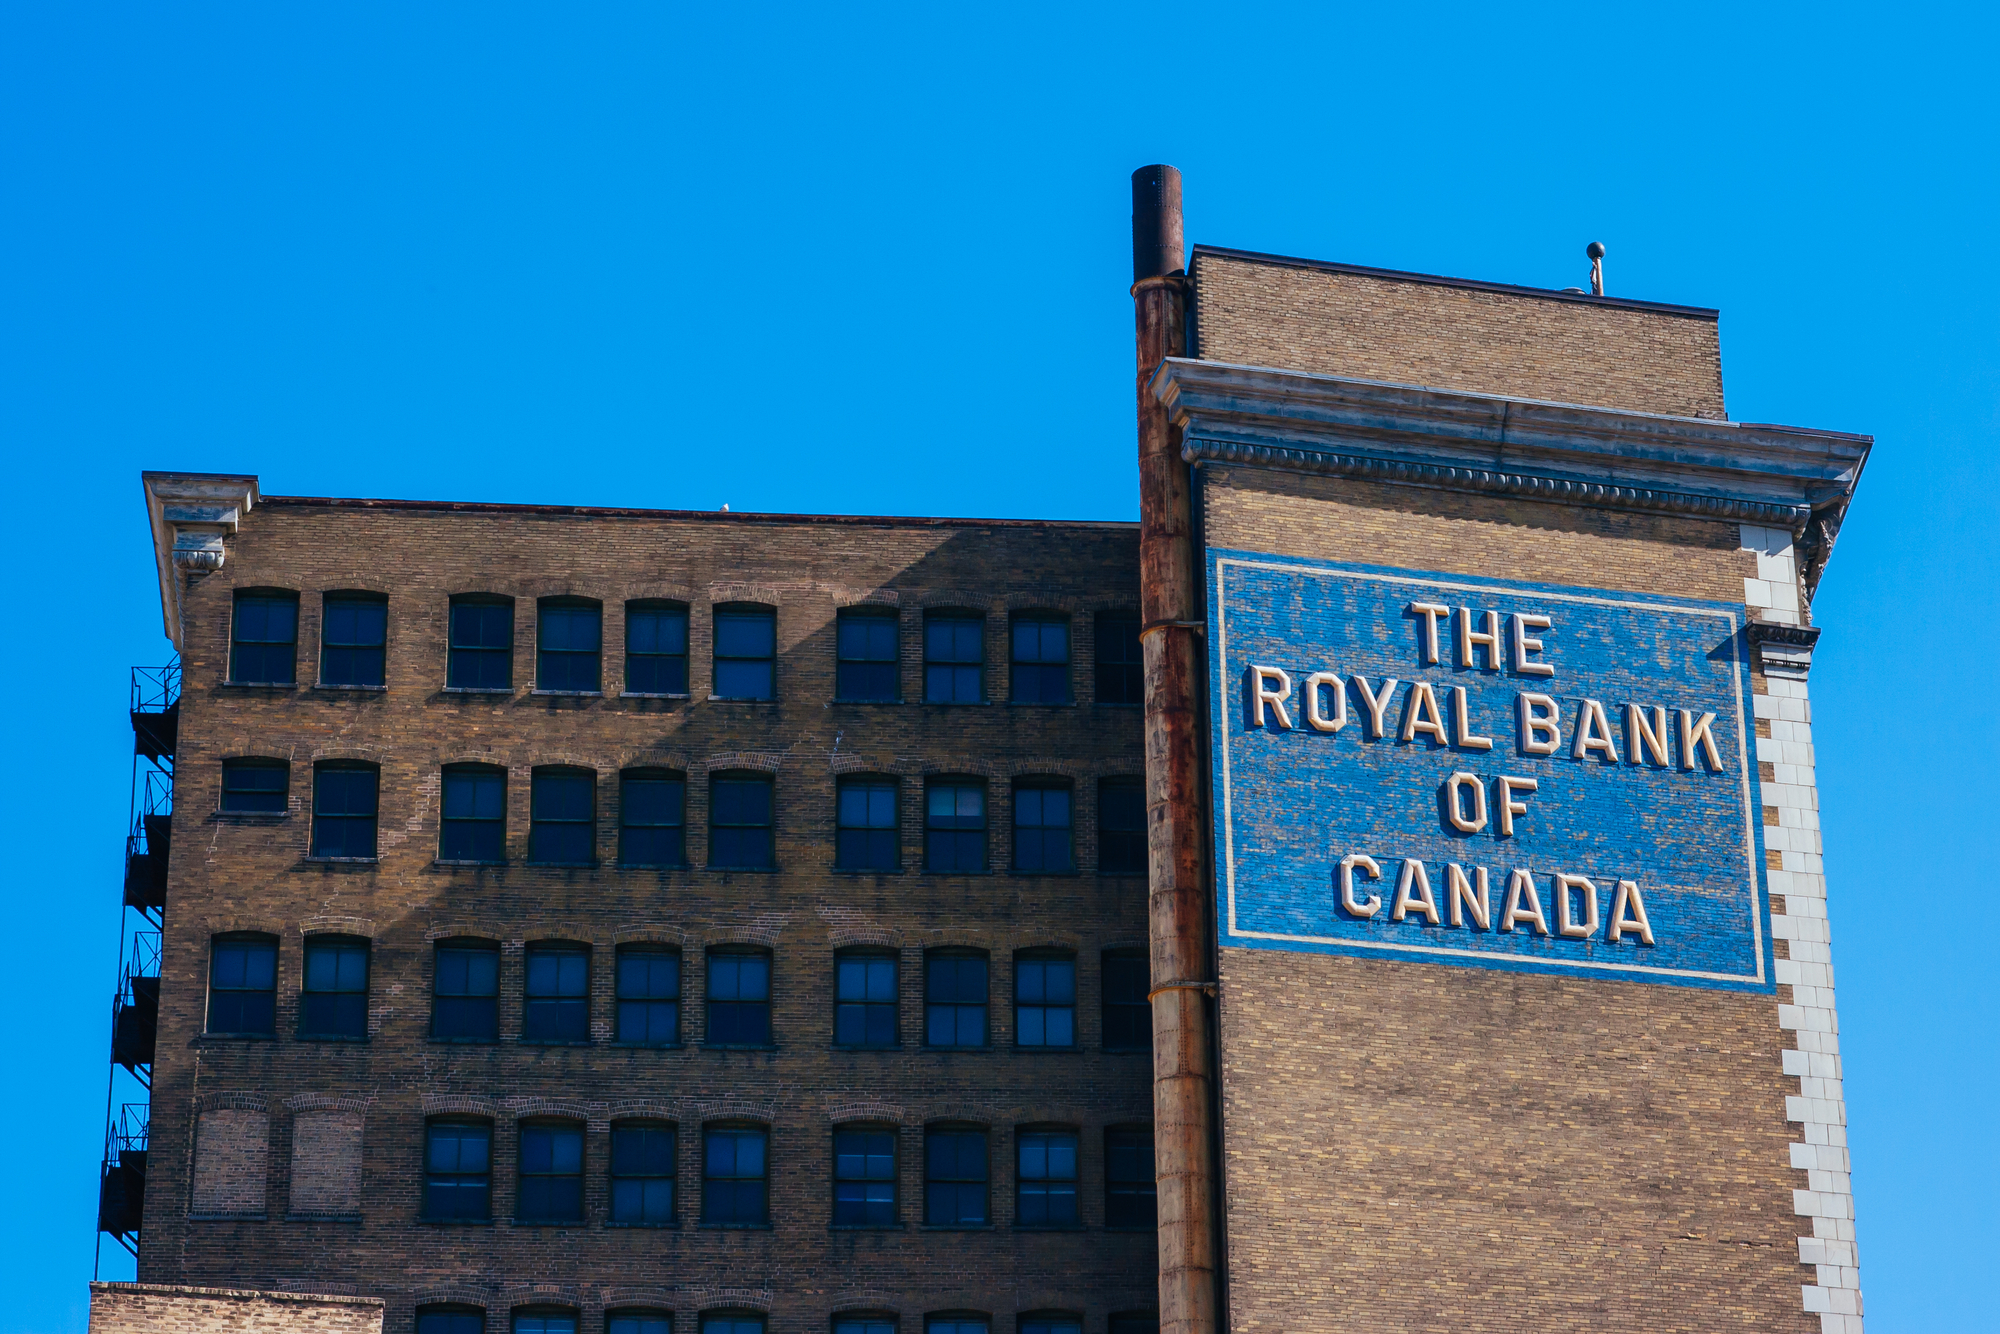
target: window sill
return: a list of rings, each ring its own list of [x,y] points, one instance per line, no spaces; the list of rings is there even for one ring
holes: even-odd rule
[[[243,1213],[197,1213],[191,1212],[185,1216],[191,1221],[268,1221],[268,1216],[265,1212]]]
[[[1026,708],[1074,708],[1078,705],[1075,700],[1055,702],[1009,700],[1007,703],[1009,707]]]
[[[269,682],[226,681],[219,686],[223,690],[249,692],[295,692],[299,688],[296,682]]]
[[[701,1046],[706,1050],[727,1051],[778,1051],[778,1045],[774,1043],[756,1044],[712,1043],[705,1042]]]
[[[1074,870],[1064,871],[1023,870],[1010,868],[1005,874],[1014,878],[1044,878],[1067,879],[1079,878],[1082,873]]]
[[[900,699],[854,699],[835,697],[828,702],[837,705],[875,705],[898,706],[904,702]]]
[[[1067,1234],[1083,1232],[1087,1230],[1081,1223],[1071,1224],[1027,1224],[1015,1223],[1012,1230],[1018,1233],[1044,1233]]]
[[[514,1218],[506,1221],[512,1227],[541,1229],[548,1228],[585,1229],[589,1225],[585,1219],[548,1219]]]
[[[451,859],[435,858],[431,865],[441,867],[460,868],[503,867],[509,864],[505,860],[493,861],[455,860]]]
[[[760,1223],[719,1223],[704,1222],[697,1224],[697,1230],[720,1231],[773,1231],[773,1224],[768,1222]]]
[[[371,866],[379,864],[379,857],[319,857],[310,855],[301,859],[303,863],[325,865]]]
[[[588,1047],[594,1045],[590,1039],[537,1039],[524,1037],[519,1040],[518,1045],[530,1047]]]
[[[606,1229],[633,1230],[678,1230],[681,1226],[678,1221],[658,1222],[636,1222],[607,1220],[603,1225]]]
[[[830,874],[852,879],[857,879],[870,876],[898,876],[908,873],[902,868],[880,868],[858,869],[835,867]]]
[[[690,863],[634,863],[618,862],[615,868],[619,870],[639,870],[672,871],[694,869]]]
[[[710,694],[707,698],[707,702],[742,704],[774,704],[778,702],[775,697],[729,697]]]
[[[926,1043],[919,1046],[917,1050],[928,1053],[989,1053],[997,1049],[991,1044],[977,1046],[941,1045],[933,1045]]]
[[[883,1232],[908,1230],[908,1225],[899,1222],[888,1224],[829,1224],[828,1230],[834,1232]]]
[[[524,865],[535,868],[546,869],[595,869],[601,864],[595,861],[573,862],[557,862],[528,860]]]
[[[367,1044],[369,1037],[337,1034],[317,1034],[300,1032],[295,1037],[296,1041],[358,1045]]]
[[[536,688],[529,692],[532,696],[551,697],[586,698],[604,698],[604,692],[600,690],[588,691],[547,690]]]
[[[337,693],[385,694],[389,688],[385,685],[366,685],[317,682],[310,688],[316,692]]]
[[[681,700],[687,700],[691,698],[691,694],[684,692],[652,692],[622,691],[616,698]],[[672,1226],[670,1225],[643,1225],[647,1226]]]
[[[193,1045],[204,1046],[240,1043],[273,1042],[278,1041],[276,1033],[213,1033],[205,1032],[192,1039]]]
[[[709,865],[703,869],[711,871],[726,873],[750,873],[777,874],[781,868],[774,866],[733,866]]]
[[[901,1043],[874,1045],[830,1043],[827,1049],[833,1051],[855,1053],[893,1053],[903,1050]]]
[[[284,1216],[287,1222],[321,1222],[358,1224],[364,1221],[360,1213],[289,1213]]]
[[[443,693],[450,695],[470,695],[503,696],[515,694],[513,687],[455,687],[446,685],[443,689]]]
[[[500,1046],[500,1040],[496,1038],[443,1037],[429,1036],[426,1041],[433,1044],[442,1045],[465,1046]]]
[[[681,1042],[662,1043],[610,1041],[601,1045],[608,1047],[629,1050],[648,1050],[669,1051],[686,1049],[686,1044]]]
[[[1058,1046],[1017,1043],[1012,1046],[1015,1051],[1034,1055],[1050,1055],[1079,1054],[1086,1050],[1079,1045]]]
[[[990,707],[996,702],[991,700],[965,701],[939,701],[927,699],[921,702],[927,707],[942,708],[977,708]]]
[[[927,1232],[991,1232],[997,1230],[993,1223],[981,1223],[979,1224],[950,1224],[940,1225],[926,1224],[920,1225],[919,1230]]]
[[[440,1227],[494,1227],[494,1220],[490,1218],[484,1219],[437,1219],[420,1217],[416,1221],[421,1225]]]
[[[290,812],[250,812],[217,810],[208,817],[211,823],[253,826],[278,824],[290,819]]]

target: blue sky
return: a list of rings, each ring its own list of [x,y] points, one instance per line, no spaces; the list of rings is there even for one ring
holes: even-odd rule
[[[1992,1130],[2000,1022],[1987,941],[1996,713],[1981,680],[1996,659],[1994,497],[2000,488],[1993,11],[1901,7],[1040,7],[813,9],[614,5],[62,6],[0,4],[0,434],[16,508],[8,529],[16,598],[0,666],[20,745],[0,772],[9,863],[12,1096],[0,1108],[9,1329],[83,1331],[130,743],[122,713],[128,666],[166,658],[137,475],[143,467],[256,472],[269,492],[744,509],[1135,518],[1127,173],[1154,160],[1184,169],[1190,241],[1553,287],[1585,282],[1584,242],[1603,239],[1612,294],[1719,307],[1732,416],[1875,433],[1879,444],[1814,612],[1826,632],[1812,679],[1865,1288],[1875,1334],[1988,1324],[1982,1276],[2000,1239],[1980,1156]]]

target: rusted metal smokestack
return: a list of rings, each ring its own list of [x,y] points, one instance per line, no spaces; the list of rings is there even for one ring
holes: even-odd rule
[[[1186,307],[1180,173],[1170,165],[1143,166],[1132,175],[1139,464],[1142,640],[1145,678],[1145,727],[1160,1310],[1162,1334],[1216,1334],[1218,1267],[1214,1118],[1215,1062],[1211,921],[1199,711],[1203,678],[1200,584],[1194,562],[1190,477],[1175,430],[1147,384],[1162,359],[1186,352]]]
[[[1169,165],[1153,165],[1140,168],[1132,175],[1132,217],[1134,281],[1184,272],[1184,244],[1180,171]]]

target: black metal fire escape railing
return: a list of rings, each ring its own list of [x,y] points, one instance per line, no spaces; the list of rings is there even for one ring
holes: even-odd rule
[[[153,1062],[157,1044],[160,1000],[160,956],[165,918],[181,678],[177,661],[164,667],[132,669],[129,713],[134,739],[131,802],[126,837],[123,892],[118,944],[118,982],[111,1009],[111,1065],[107,1095],[107,1123],[98,1208],[99,1242],[107,1234],[137,1258],[143,1212]]]

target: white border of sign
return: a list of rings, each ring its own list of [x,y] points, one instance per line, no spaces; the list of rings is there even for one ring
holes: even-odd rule
[[[1635,964],[1548,959],[1496,952],[1464,950],[1426,944],[1404,944],[1240,929],[1236,919],[1236,874],[1226,698],[1221,681],[1213,683],[1222,790],[1227,937],[1463,959],[1498,968],[1569,969],[1608,973],[1627,973],[1765,986],[1765,946],[1761,928],[1763,883],[1756,857],[1756,829],[1745,722],[1739,616],[1733,611],[1557,592],[1533,585],[1533,596],[1550,600],[1669,614],[1713,617],[1728,626],[1735,701],[1750,921],[1756,969],[1753,975],[1651,967]],[[1220,667],[1227,668],[1227,571],[1229,567],[1353,579],[1472,592],[1520,595],[1522,587],[1378,573],[1341,567],[1215,556],[1216,652]]]

